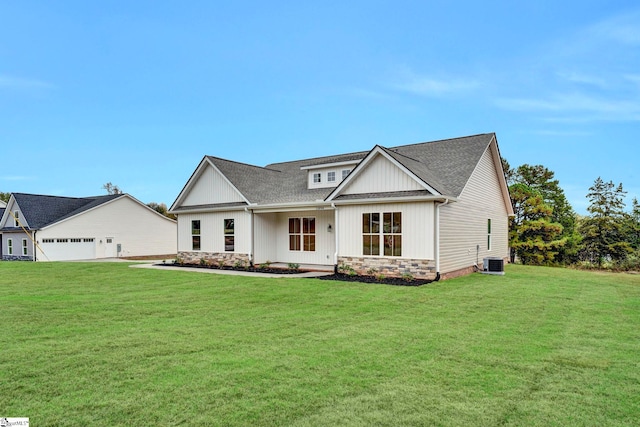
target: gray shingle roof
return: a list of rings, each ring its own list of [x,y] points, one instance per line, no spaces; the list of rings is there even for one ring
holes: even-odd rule
[[[311,202],[327,198],[335,188],[307,189],[307,172],[300,167],[365,159],[369,152],[363,151],[323,157],[271,164],[261,167],[240,163],[211,156],[206,156],[247,199],[251,203],[263,204],[280,203]],[[426,183],[443,195],[458,197],[466,184],[482,155],[495,137],[495,133],[489,133],[471,136],[392,147],[379,147]]]
[[[12,193],[24,218],[30,229],[39,229],[73,216],[112,200],[124,196],[123,194],[78,198],[28,194],[20,193]]]

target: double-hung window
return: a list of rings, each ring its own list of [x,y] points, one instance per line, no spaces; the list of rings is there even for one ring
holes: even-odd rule
[[[402,256],[402,212],[390,212],[376,213],[364,213],[362,218],[363,250],[363,255],[378,256],[382,255],[387,256]],[[381,242],[383,248],[381,252]]]
[[[487,250],[491,250],[491,219],[488,219],[487,222]]]
[[[315,251],[315,218],[311,217],[307,217],[305,218],[289,218],[289,250],[294,251]]]
[[[232,252],[235,250],[235,237],[234,232],[235,230],[234,219],[224,219],[224,237],[225,251]]]
[[[23,256],[27,256],[28,254],[28,244],[27,239],[22,239],[22,254]]]
[[[7,251],[8,255],[13,255],[13,239],[8,239],[7,242]]]
[[[200,220],[192,220],[191,224],[192,238],[192,250],[196,251],[197,250],[201,250],[201,237]]]
[[[17,209],[15,212],[14,210],[14,226],[16,227],[20,227],[20,220],[19,222],[20,213]]]

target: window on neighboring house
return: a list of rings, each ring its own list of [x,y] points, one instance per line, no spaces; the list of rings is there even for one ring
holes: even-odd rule
[[[381,255],[380,246],[380,242],[383,241],[383,256],[402,256],[402,216],[401,212],[387,212],[382,214],[378,213],[363,213],[363,255],[368,255],[377,256]],[[380,219],[382,216],[382,227],[380,227]]]
[[[289,218],[289,250],[294,251],[315,251],[315,218],[311,217],[306,218]]]
[[[233,252],[235,249],[234,223],[234,219],[224,219],[224,237],[225,251]]]
[[[327,173],[327,181],[330,182],[335,182],[336,178],[336,175],[334,171],[332,171]]]
[[[342,173],[342,179],[344,180],[348,175],[351,171],[350,169],[343,169],[341,173]]]
[[[22,255],[27,256],[28,254],[28,246],[27,239],[22,239]]]
[[[13,255],[13,241],[12,239],[8,239],[7,242],[7,251],[8,255]]]
[[[201,238],[200,233],[201,235],[200,224],[200,220],[192,220],[192,250],[198,250],[198,252],[201,248]]]
[[[321,183],[321,173],[314,173],[313,176],[313,182],[316,183]]]
[[[14,225],[15,227],[19,227],[20,225],[19,216],[20,218],[20,213],[17,209],[15,212],[14,210]]]
[[[487,222],[487,250],[491,250],[491,219],[488,219]]]

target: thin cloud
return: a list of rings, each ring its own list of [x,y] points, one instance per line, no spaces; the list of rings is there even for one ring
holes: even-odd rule
[[[439,96],[453,94],[465,93],[478,87],[479,85],[476,81],[470,80],[440,80],[428,77],[418,77],[404,83],[396,85],[397,89],[418,95],[427,96]]]
[[[35,177],[29,176],[2,176],[1,178],[0,176],[0,180],[9,181],[31,181],[35,179]]]
[[[480,87],[480,83],[476,80],[456,77],[452,78],[439,78],[428,75],[420,75],[408,69],[405,69],[400,72],[400,76],[397,82],[392,85],[393,89],[421,96],[436,97],[451,95],[465,94]]]
[[[0,75],[0,88],[21,89],[51,89],[55,87],[53,84],[40,80],[16,77],[5,75]]]
[[[613,41],[623,44],[635,46],[640,45],[640,11],[630,11],[599,22],[590,29],[592,33],[596,37]]]
[[[563,94],[556,94],[544,99],[528,98],[507,98],[499,99],[495,102],[500,108],[516,111],[544,113],[556,113],[559,115],[548,119],[555,120],[561,120],[565,119],[574,120],[629,121],[640,121],[640,99],[616,99],[600,98],[582,93],[565,93]]]

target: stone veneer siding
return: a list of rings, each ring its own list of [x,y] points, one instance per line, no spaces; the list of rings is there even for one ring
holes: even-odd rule
[[[400,277],[404,274],[410,274],[416,278],[434,279],[436,274],[435,269],[435,260],[392,258],[388,258],[382,257],[378,258],[370,257],[338,257],[338,268],[343,265],[349,266],[355,270],[358,275],[371,275],[368,270],[375,269],[376,274],[382,274],[389,277]]]
[[[209,263],[217,265],[221,262],[228,266],[233,266],[238,262],[242,262],[247,266],[249,265],[250,259],[248,254],[227,252],[221,253],[202,252],[182,251],[178,253],[178,258],[182,259],[182,262],[189,264],[199,264],[203,258]]]

